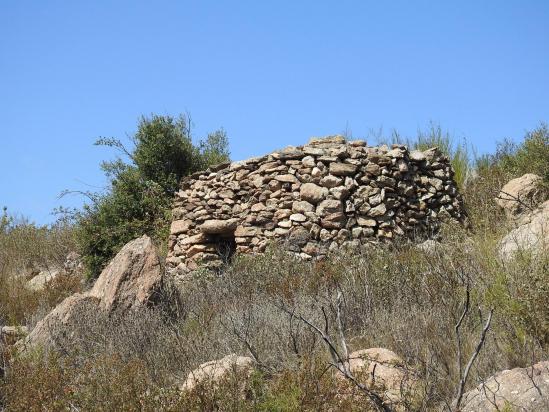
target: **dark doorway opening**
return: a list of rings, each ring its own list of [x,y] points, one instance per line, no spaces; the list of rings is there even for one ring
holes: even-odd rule
[[[236,251],[236,243],[235,238],[233,234],[216,234],[218,235],[213,235],[212,242],[215,246],[216,250],[224,266],[228,264],[232,261],[232,258]]]

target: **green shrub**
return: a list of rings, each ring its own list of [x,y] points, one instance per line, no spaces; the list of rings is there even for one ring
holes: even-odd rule
[[[138,129],[132,140],[135,147],[131,150],[126,148],[121,141],[111,138],[100,138],[96,144],[117,148],[129,159],[129,163],[119,158],[113,161],[103,162],[101,166],[110,181],[109,190],[105,193],[86,193],[91,201],[76,216],[79,228],[78,239],[90,279],[95,278],[106,264],[124,244],[134,238],[147,234],[160,243],[165,245],[171,214],[172,197],[181,177],[229,159],[227,134],[222,130],[209,134],[205,140],[193,146],[189,121],[183,117],[175,119],[169,116],[160,116],[154,115],[150,118],[140,118]]]
[[[533,173],[542,177],[547,185],[549,182],[549,129],[547,123],[542,123],[539,127],[534,130],[527,133],[522,143],[516,144],[509,140],[506,140],[498,145],[497,151],[493,159],[493,164],[501,169],[511,177],[518,177],[526,173]]]

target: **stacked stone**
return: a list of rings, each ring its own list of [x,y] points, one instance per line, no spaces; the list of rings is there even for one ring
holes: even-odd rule
[[[462,200],[456,188],[449,160],[436,148],[425,151],[410,151],[403,145],[368,147],[364,141],[347,141],[340,135],[324,138],[313,138],[307,145],[296,147],[292,146],[265,156],[218,166],[184,179],[175,199],[169,244],[168,264],[182,272],[193,270],[200,266],[219,266],[228,252],[222,245],[226,242],[232,243],[237,253],[263,252],[270,240],[282,241],[289,250],[307,259],[324,255],[329,251],[344,246],[356,246],[368,242],[393,239],[399,237],[415,238],[416,234],[436,231],[442,218],[451,218],[461,222],[465,220]]]

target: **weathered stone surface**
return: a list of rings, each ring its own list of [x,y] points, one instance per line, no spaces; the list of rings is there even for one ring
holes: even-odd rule
[[[126,244],[101,273],[88,295],[99,300],[101,308],[107,311],[126,310],[147,305],[153,301],[162,284],[162,271],[158,254],[149,236],[143,236]]]
[[[330,174],[337,176],[347,176],[352,175],[356,172],[357,168],[357,166],[352,164],[335,162],[337,163],[331,163],[329,167],[329,170]]]
[[[516,219],[525,213],[530,213],[542,200],[543,192],[540,185],[543,179],[539,176],[534,174],[526,174],[518,178],[510,180],[507,184],[503,186],[496,199],[497,204],[504,210],[509,219]]]
[[[238,219],[233,219],[221,220],[213,219],[211,220],[206,220],[200,227],[201,231],[206,234],[225,234],[234,232],[238,224]]]
[[[524,412],[549,410],[549,361],[544,361],[527,368],[517,368],[498,372],[476,388],[466,393],[463,398],[460,410],[464,412],[491,412],[509,410]]]
[[[342,184],[342,179],[333,175],[328,175],[324,177],[320,180],[320,185],[327,188],[333,188]]]
[[[333,199],[328,199],[323,201],[317,206],[316,213],[320,216],[324,216],[328,214],[333,213],[342,212],[343,210],[343,205],[341,201]]]
[[[235,231],[234,233],[235,237],[251,237],[256,235],[258,230],[254,227],[250,227],[238,226]]]
[[[373,217],[378,217],[382,216],[386,213],[387,209],[385,205],[385,204],[382,203],[377,206],[372,208],[368,211],[367,215]]]
[[[232,378],[238,381],[247,380],[253,371],[254,362],[252,358],[239,356],[235,354],[231,354],[221,359],[207,362],[201,365],[190,373],[185,381],[179,388],[184,391],[190,391],[200,385],[210,385],[215,386],[225,379]]]
[[[349,361],[347,365],[349,370],[359,381],[376,392],[381,395],[385,402],[395,404],[402,402],[406,396],[412,392],[418,387],[419,381],[413,372],[404,362],[400,357],[390,350],[383,348],[372,348],[355,351],[349,354]],[[338,374],[339,379],[343,379],[342,375]]]
[[[71,332],[67,326],[84,316],[85,311],[92,311],[101,310],[108,313],[119,312],[146,306],[154,302],[156,295],[162,283],[162,272],[160,266],[160,260],[151,239],[147,236],[143,236],[126,244],[103,271],[90,291],[86,293],[77,293],[65,299],[38,323],[28,336],[17,343],[18,350],[22,350],[39,345],[46,346],[53,344],[57,334],[64,334]]]
[[[27,288],[34,291],[38,291],[42,290],[47,287],[47,285],[54,281],[62,272],[60,269],[54,268],[43,270],[41,272],[26,283]]]
[[[200,265],[216,269],[227,259],[220,256],[221,244],[235,244],[238,253],[262,253],[269,241],[280,241],[292,252],[305,259],[321,256],[340,247],[354,247],[374,241],[386,241],[415,234],[419,231],[436,234],[441,220],[449,218],[462,222],[466,219],[461,198],[452,179],[452,171],[448,158],[437,149],[410,153],[404,145],[368,147],[365,142],[347,142],[342,136],[331,136],[324,139],[316,138],[304,146],[290,147],[263,157],[234,163],[224,169],[210,169],[210,173],[196,174],[182,181],[174,203],[173,217],[177,221],[189,220],[190,224],[179,222],[173,224],[169,242],[168,268],[184,275]],[[311,236],[305,241],[288,241],[299,238],[297,229],[303,230]]]
[[[421,162],[426,160],[426,156],[421,151],[417,150],[414,150],[409,153],[409,157],[411,161],[417,162]]]
[[[186,233],[189,229],[192,223],[192,221],[187,219],[182,219],[180,220],[176,220],[171,223],[170,230],[170,234],[172,235],[176,235],[176,236],[182,233]]]
[[[27,337],[21,340],[16,343],[16,348],[21,352],[31,348],[48,346],[54,343],[54,338],[56,334],[62,332],[70,322],[74,322],[86,307],[98,307],[98,299],[84,294],[75,294],[65,299],[40,321],[36,325]]]
[[[312,204],[306,201],[297,201],[292,204],[292,210],[297,213],[301,213],[312,212],[315,210],[315,206]]]
[[[515,254],[523,252],[530,253],[537,255],[549,253],[549,199],[527,217],[528,221],[522,224],[510,232],[500,241],[499,248],[499,254],[501,259],[505,261],[513,258]]]
[[[311,203],[316,204],[325,198],[328,194],[328,190],[317,185],[313,183],[306,183],[301,186],[300,193],[301,199]]]
[[[290,174],[284,174],[282,175],[276,176],[275,179],[281,182],[294,183],[300,182],[298,180],[294,175]]]
[[[290,217],[290,221],[297,222],[304,222],[307,220],[306,216],[300,213],[295,213],[297,214],[292,214]]]

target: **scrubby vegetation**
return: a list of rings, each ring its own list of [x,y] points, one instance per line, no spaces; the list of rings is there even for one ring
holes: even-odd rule
[[[448,150],[452,160],[464,165],[462,187],[471,224],[469,229],[449,224],[443,228],[440,246],[426,251],[411,244],[396,244],[339,252],[322,261],[306,262],[287,255],[282,247],[273,244],[263,256],[239,256],[219,274],[205,272],[178,289],[168,283],[164,291],[164,304],[154,309],[109,316],[84,308],[68,334],[60,334],[56,342],[59,351],[39,351],[23,357],[15,357],[0,384],[0,406],[12,411],[95,410],[114,411],[129,410],[228,410],[233,411],[376,410],[364,393],[332,374],[329,354],[320,336],[303,319],[323,329],[326,323],[328,335],[339,347],[342,333],[350,350],[385,346],[400,355],[421,380],[420,388],[405,395],[399,406],[406,410],[448,409],[458,390],[463,364],[472,356],[490,311],[494,311],[488,334],[467,382],[469,388],[499,370],[527,365],[549,357],[549,256],[520,256],[505,264],[496,256],[496,244],[507,229],[503,217],[493,201],[499,189],[509,179],[530,171],[545,176],[549,167],[548,127],[542,125],[517,146],[502,145],[494,156],[464,160],[462,150]],[[73,246],[72,229],[39,229],[25,222],[15,223],[4,215],[0,237],[0,253],[4,253],[0,270],[0,321],[25,325],[35,312],[45,313],[35,301],[47,301],[47,308],[74,290],[72,286],[62,286],[54,299],[31,297],[11,274],[27,262],[39,257],[59,257]],[[234,352],[253,357],[258,366],[249,381],[234,373],[217,386],[203,385],[184,393],[176,388],[199,364]],[[89,216],[104,213],[117,219],[81,221],[89,241],[102,242],[106,232],[126,214],[144,219],[143,214],[106,213],[109,207],[116,208],[116,189],[132,173],[150,182],[149,168],[136,160],[134,165],[109,164],[114,173],[113,191],[85,213]],[[89,257],[92,250],[105,259],[116,251],[116,242],[147,228],[162,242],[163,218],[154,226],[152,218],[145,226],[125,220],[123,225],[131,226],[96,249],[83,249]],[[159,192],[149,192],[151,202],[158,193],[168,197],[173,169],[154,178]],[[143,181],[133,186],[124,186],[124,191],[141,193]],[[36,246],[36,254],[25,255],[29,242]],[[434,142],[431,138],[421,137],[419,145]],[[213,152],[222,153],[226,143],[220,144]],[[162,158],[147,157],[153,166]],[[13,353],[4,352],[5,363]],[[145,133],[148,120],[139,127]],[[56,253],[56,244],[65,246]],[[193,166],[176,176],[187,174]]]

